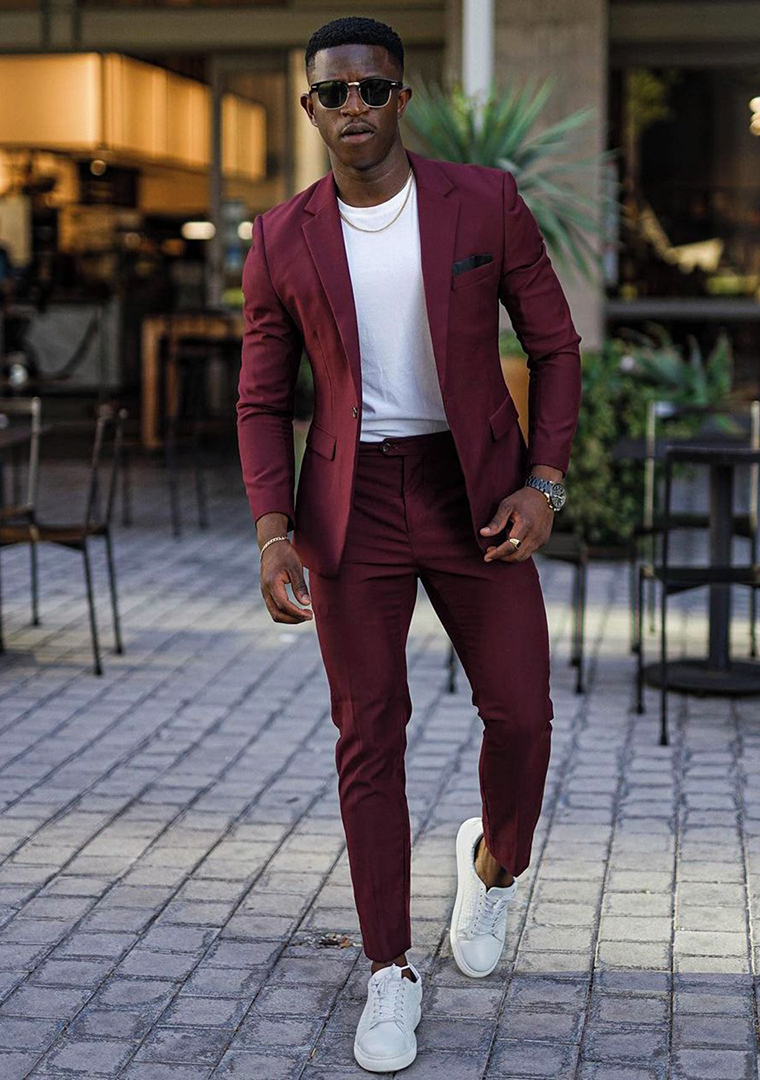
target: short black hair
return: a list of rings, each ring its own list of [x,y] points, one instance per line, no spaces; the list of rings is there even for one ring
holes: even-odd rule
[[[350,16],[335,19],[318,28],[310,37],[305,50],[305,66],[308,72],[317,51],[346,44],[364,44],[384,47],[398,66],[400,74],[403,75],[404,63],[404,48],[400,37],[389,25],[368,17]]]

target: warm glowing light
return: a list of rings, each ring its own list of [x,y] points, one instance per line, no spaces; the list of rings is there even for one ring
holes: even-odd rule
[[[749,103],[749,108],[754,112],[760,112],[760,96],[756,96],[751,99]]]
[[[215,235],[215,228],[212,222],[206,221],[191,221],[183,224],[181,231],[182,237],[187,240],[211,240]]]
[[[250,221],[242,221],[238,227],[237,233],[239,238],[244,241],[250,241],[252,236],[253,223]]]

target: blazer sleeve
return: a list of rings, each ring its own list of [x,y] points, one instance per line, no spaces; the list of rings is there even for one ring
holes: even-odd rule
[[[572,441],[577,425],[581,399],[582,379],[579,345],[582,337],[576,332],[565,295],[547,253],[544,240],[534,216],[518,191],[514,176],[506,170],[503,176],[504,217],[504,254],[498,295],[509,315],[516,335],[528,358],[527,362],[530,373],[529,390],[528,449],[530,466],[541,464],[550,465],[567,473]]]
[[[244,322],[241,363],[236,407],[238,442],[244,484],[254,521],[268,512],[284,512],[288,518],[288,530],[295,528],[294,492],[295,470],[293,429],[295,389],[303,348],[303,337],[298,327],[281,302],[271,281],[265,249],[262,218],[260,214],[254,220],[251,245],[244,263],[242,278]]]

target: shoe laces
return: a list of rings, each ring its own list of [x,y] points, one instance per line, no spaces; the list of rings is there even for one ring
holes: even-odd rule
[[[399,1024],[403,1024],[403,1009],[405,1001],[403,984],[406,978],[402,975],[394,973],[392,965],[385,969],[382,977],[373,983],[372,1013],[370,1027],[382,1022],[395,1022]]]
[[[510,894],[492,895],[484,888],[479,888],[471,919],[470,924],[464,935],[469,938],[477,935],[488,934],[498,938],[500,934],[500,922],[506,911],[510,898]]]

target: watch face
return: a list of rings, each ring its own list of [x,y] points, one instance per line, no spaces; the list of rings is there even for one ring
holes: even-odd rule
[[[566,491],[563,485],[557,482],[553,486],[552,491],[550,496],[552,504],[555,509],[560,509],[564,504],[566,500]]]

